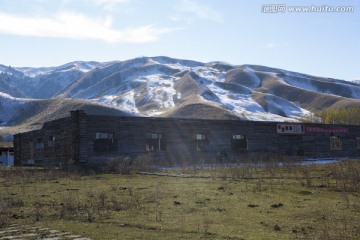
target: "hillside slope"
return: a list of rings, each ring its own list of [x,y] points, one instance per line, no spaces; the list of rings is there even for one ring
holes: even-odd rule
[[[68,116],[70,115],[70,111],[83,109],[89,114],[115,115],[120,116],[126,116],[131,115],[126,112],[88,101],[76,99],[27,99],[15,98],[3,93],[0,93],[0,133],[15,133],[40,128],[44,122]]]
[[[43,121],[65,115],[66,111],[74,109],[85,108],[93,109],[95,114],[103,109],[112,113],[130,114],[141,116],[189,117],[194,118],[263,120],[270,121],[296,121],[303,116],[311,112],[326,108],[360,107],[360,87],[358,83],[314,76],[270,67],[254,65],[234,65],[218,61],[206,63],[160,56],[158,57],[144,57],[127,60],[102,63],[81,61],[69,63],[58,67],[42,68],[13,68],[0,65],[0,106],[2,110],[0,116],[0,125],[5,126],[23,124],[29,126],[35,122],[41,124]]]

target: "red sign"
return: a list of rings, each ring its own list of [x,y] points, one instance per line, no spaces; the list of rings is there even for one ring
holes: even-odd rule
[[[348,128],[329,128],[313,127],[306,127],[306,132],[311,132],[328,133],[344,133],[348,132]]]

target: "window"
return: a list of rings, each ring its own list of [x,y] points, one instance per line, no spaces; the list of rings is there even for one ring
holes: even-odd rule
[[[207,140],[207,136],[204,134],[194,134],[194,139],[197,140]]]
[[[194,144],[196,152],[197,151],[204,151],[208,150],[209,144],[209,142],[206,134],[194,134],[193,137]]]
[[[106,132],[97,132],[95,136],[94,147],[94,151],[97,152],[112,152],[117,151],[118,147],[117,140],[116,138],[115,140],[114,133]]]
[[[146,151],[165,151],[166,149],[166,141],[163,134],[159,133],[147,133],[146,136]]]
[[[55,147],[55,136],[50,136],[48,140],[48,147]]]
[[[36,145],[36,149],[44,149],[44,143],[43,143],[41,138],[37,139]]]
[[[244,135],[236,134],[235,136],[234,134],[231,140],[231,148],[236,151],[239,150],[246,150],[247,148],[247,142],[246,135]]]
[[[112,133],[96,133],[96,139],[114,139],[114,134]]]
[[[330,136],[330,150],[342,150],[342,143],[341,139],[337,136]]]
[[[357,143],[357,149],[360,150],[360,137],[356,137]]]

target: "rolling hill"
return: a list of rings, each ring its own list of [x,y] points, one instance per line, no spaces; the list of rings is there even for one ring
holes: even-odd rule
[[[0,65],[0,126],[7,129],[19,126],[24,130],[39,126],[45,121],[67,115],[70,110],[77,109],[84,109],[91,113],[99,113],[140,116],[179,117],[186,118],[259,120],[274,121],[296,121],[303,116],[317,110],[327,108],[360,107],[360,87],[358,83],[329,78],[319,77],[270,67],[254,65],[234,65],[223,62],[213,62],[205,63],[160,56],[158,57],[144,57],[121,61],[105,62],[107,63],[77,61],[57,67],[36,68],[22,67],[17,68]]]

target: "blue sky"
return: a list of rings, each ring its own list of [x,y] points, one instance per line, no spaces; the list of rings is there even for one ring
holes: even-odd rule
[[[115,60],[124,60],[141,56],[164,56],[202,61],[224,61],[233,64],[255,64],[281,68],[320,76],[338,78],[347,80],[360,79],[360,1],[333,1],[324,0],[302,1],[255,0],[251,1],[229,0],[10,0],[0,0],[0,64],[4,65],[37,67],[42,66],[55,66],[78,60],[110,61]],[[313,6],[333,7],[346,6],[354,7],[352,12],[291,12],[287,9],[292,6]],[[284,13],[262,13],[263,6],[286,3]]]

